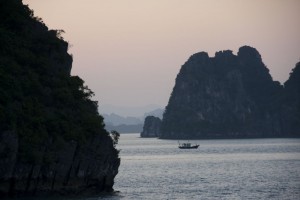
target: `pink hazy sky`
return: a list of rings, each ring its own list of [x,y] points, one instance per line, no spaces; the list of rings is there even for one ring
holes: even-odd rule
[[[142,0],[43,0],[23,0],[45,23],[51,29],[63,29],[66,33],[62,36],[73,45],[69,51],[74,57],[72,75],[79,75],[95,93],[100,105],[109,104],[123,106],[140,106],[150,104],[166,106],[180,68],[191,54],[201,51],[207,51],[211,57],[216,51],[230,49],[236,54],[240,46],[247,45],[254,47],[259,51],[265,64],[269,68],[273,79],[282,83],[287,80],[290,72],[300,58],[300,0],[294,0]]]

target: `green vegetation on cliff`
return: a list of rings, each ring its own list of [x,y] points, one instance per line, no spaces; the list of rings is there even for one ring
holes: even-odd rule
[[[25,156],[20,156],[22,159],[26,157],[32,162],[38,161],[39,147],[41,143],[46,143],[50,135],[54,142],[58,142],[74,140],[83,142],[93,134],[108,134],[104,129],[103,119],[97,112],[97,102],[91,100],[93,92],[84,85],[84,81],[77,76],[73,77],[69,74],[71,69],[72,57],[66,53],[68,45],[65,41],[57,37],[59,32],[55,30],[48,31],[46,26],[37,22],[30,9],[17,3],[18,1],[13,0],[11,3],[2,3],[0,29],[1,40],[0,53],[0,91],[1,95],[0,104],[0,131],[15,131],[20,138],[21,145],[20,152]]]
[[[7,182],[7,187],[0,184],[0,193],[22,189],[17,187],[17,181],[26,182],[24,190],[30,190],[30,181],[37,180],[41,177],[52,181],[59,178],[52,176],[59,171],[55,166],[59,164],[60,157],[66,147],[74,143],[76,147],[73,154],[73,162],[70,161],[66,167],[71,169],[77,167],[78,174],[81,167],[80,158],[75,163],[76,157],[83,149],[89,154],[96,156],[95,152],[88,152],[86,145],[90,144],[95,137],[106,143],[102,149],[97,147],[101,154],[107,154],[110,158],[105,157],[104,160],[118,160],[118,152],[113,146],[113,141],[104,127],[103,117],[99,115],[97,102],[92,100],[93,92],[85,85],[83,80],[77,76],[70,76],[72,56],[68,54],[68,43],[64,41],[61,35],[62,30],[49,30],[40,18],[35,17],[32,10],[22,4],[21,0],[0,1],[0,111],[0,136],[1,140],[0,157],[0,171],[5,173],[10,156],[14,155],[16,160],[12,162],[13,169],[0,177],[3,183]],[[71,177],[70,173],[60,172],[66,181]],[[17,177],[20,170],[24,172],[24,177]],[[8,141],[14,141],[16,148],[12,147]],[[74,177],[78,175],[74,171]],[[12,140],[8,138],[17,138]]]

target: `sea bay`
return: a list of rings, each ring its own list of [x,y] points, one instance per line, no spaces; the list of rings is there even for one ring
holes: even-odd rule
[[[187,150],[182,150],[177,147],[178,145],[176,140],[161,140],[154,138],[140,138],[138,134],[122,134],[117,147],[120,149],[121,165],[115,183],[115,190],[119,191],[116,196],[109,197],[113,199],[158,199],[299,199],[300,195],[300,139],[247,139],[201,140],[190,142],[200,144],[199,149]]]
[[[53,199],[68,200],[90,200],[107,199],[111,200],[144,199],[154,200],[165,199],[202,199],[206,200],[223,199],[233,200],[246,199],[256,199],[295,200],[300,199],[300,139],[290,138],[256,139],[233,139],[211,140],[192,140],[189,142],[200,144],[198,149],[183,150],[178,148],[178,140],[162,140],[155,138],[140,138],[139,134],[121,134],[117,147],[120,151],[121,164],[118,175],[116,176],[114,188],[116,192],[111,195],[89,197],[63,198],[65,197],[55,198],[51,197],[46,199],[53,200]]]

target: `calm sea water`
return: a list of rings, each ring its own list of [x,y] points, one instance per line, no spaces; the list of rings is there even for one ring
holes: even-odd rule
[[[119,169],[119,173],[116,178],[114,189],[118,191],[115,195],[111,196],[87,198],[76,198],[76,200],[96,200],[103,199],[116,200],[120,199],[124,200],[131,199],[155,200],[164,199],[178,199],[182,200],[187,199],[226,199],[230,200],[241,199],[256,199],[300,200],[300,139],[254,139],[206,140],[192,141],[190,142],[200,144],[199,149],[187,150],[182,150],[178,148],[178,141],[172,140],[162,140],[151,138],[140,138],[138,134],[122,134],[117,147],[120,149],[121,165]],[[63,197],[59,200],[66,200]]]
[[[178,141],[170,140],[162,140],[151,138],[140,138],[138,134],[122,134],[117,148],[121,149],[121,165],[116,179],[114,188],[120,192],[115,196],[105,198],[112,199],[231,199],[300,199],[300,139],[246,139],[224,140],[206,140],[192,141],[190,142],[200,144],[199,149],[187,150],[182,150],[178,148]]]

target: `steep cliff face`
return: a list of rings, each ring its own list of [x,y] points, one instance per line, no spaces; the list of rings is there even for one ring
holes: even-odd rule
[[[49,138],[49,143],[39,147],[42,160],[34,162],[28,162],[22,153],[22,147],[20,146],[21,138],[14,133],[9,131],[0,134],[0,153],[1,157],[0,164],[0,192],[1,196],[24,196],[57,194],[66,195],[91,195],[98,194],[104,191],[109,192],[113,190],[114,179],[118,172],[120,161],[117,156],[116,148],[114,149],[111,141],[104,135],[99,134],[89,138],[85,144],[81,144],[77,141],[64,141],[62,147],[57,147],[53,138]]]
[[[26,195],[50,193],[74,194],[79,193],[98,193],[102,191],[111,191],[114,179],[117,173],[120,162],[117,151],[114,146],[115,142],[104,128],[103,118],[97,113],[97,102],[90,100],[93,94],[79,77],[70,76],[72,61],[72,56],[68,54],[68,43],[64,41],[59,30],[49,30],[39,18],[33,16],[33,12],[28,7],[23,5],[21,0],[0,1],[0,118],[0,196],[11,195]]]
[[[145,119],[143,130],[141,133],[141,137],[158,137],[160,136],[161,120],[160,118],[152,116],[147,116]]]
[[[300,136],[300,62],[298,62],[293,70],[290,75],[290,77],[284,84],[284,98],[283,96],[284,102],[282,108],[282,125],[285,132],[290,134],[292,136]]]
[[[214,57],[210,58],[207,53],[202,52],[192,55],[189,59],[182,67],[176,79],[176,83],[170,98],[163,118],[161,138],[233,138],[256,137],[271,137],[284,136],[281,113],[283,88],[279,82],[273,81],[268,70],[263,63],[260,55],[255,48],[244,46],[239,49],[237,56],[235,55],[230,50],[217,52]]]

